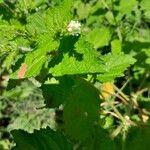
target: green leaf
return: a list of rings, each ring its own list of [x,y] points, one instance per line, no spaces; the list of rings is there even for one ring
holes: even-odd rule
[[[135,0],[121,0],[120,3],[120,8],[119,6],[120,13],[128,14],[134,9],[137,4],[137,1]]]
[[[135,0],[120,0],[119,11],[118,9],[119,13],[117,17],[117,19],[121,20],[120,19],[121,17],[126,14],[128,15],[132,12],[131,11],[135,10],[134,9],[137,5],[137,1]]]
[[[144,10],[149,10],[150,6],[150,1],[148,0],[142,0],[140,4]]]
[[[39,56],[37,56],[37,57],[31,54],[32,55],[27,55],[24,62],[27,66],[27,72],[25,74],[25,78],[33,77],[37,76],[40,72],[40,71],[42,68],[42,67],[46,60],[46,56],[45,55]]]
[[[16,145],[15,150],[72,150],[71,146],[67,141],[63,135],[61,133],[57,132],[54,131],[49,128],[45,128],[47,129],[42,129],[38,131],[39,130],[35,130],[34,133],[28,133],[22,130],[15,130],[11,131],[12,134],[16,143]]]
[[[106,55],[101,59],[105,62],[104,68],[107,70],[102,74],[97,75],[97,79],[103,82],[110,81],[111,81],[115,78],[118,77],[123,76],[123,73],[127,68],[128,67],[135,62],[135,59],[131,57],[133,56],[127,55],[122,53],[114,55],[110,53]]]
[[[111,48],[112,54],[116,54],[120,53],[122,48],[122,44],[120,40],[116,39],[112,41],[111,44]]]
[[[39,74],[41,70],[43,65],[44,65],[46,61],[48,61],[47,57],[47,53],[50,52],[57,50],[58,46],[59,46],[59,42],[58,40],[54,40],[51,36],[52,35],[46,34],[43,34],[39,35],[39,36],[37,40],[38,41],[38,45],[37,49],[33,51],[26,54],[25,57],[24,61],[21,63],[25,63],[27,67],[27,70],[25,74],[24,78],[34,77],[38,75]],[[18,79],[18,75],[19,67],[18,70],[12,74],[11,74],[10,78],[14,79]],[[20,65],[21,67],[21,64]]]
[[[71,14],[72,0],[63,0],[63,1],[60,5],[53,7],[55,8],[48,9],[48,11],[46,13],[45,20],[46,26],[47,26],[50,33],[53,34],[60,32],[62,32],[66,31],[67,27],[67,26],[71,20],[72,16]]]
[[[150,19],[150,1],[148,0],[142,0],[140,4],[143,10],[144,10],[144,15],[145,13],[146,18]]]
[[[150,126],[148,125],[141,125],[137,127],[134,127],[130,128],[130,129],[127,135],[124,145],[124,150],[149,150],[150,133]]]
[[[72,90],[70,94],[71,95],[66,96],[67,100],[64,106],[64,126],[66,134],[72,139],[81,140],[83,141],[91,135],[94,129],[94,125],[98,119],[99,113],[99,109],[100,101],[99,96],[95,88],[87,82],[82,79],[74,81],[77,83],[72,87]]]
[[[89,3],[85,4],[82,2],[78,5],[77,13],[79,17],[80,20],[87,18],[89,14],[91,9],[91,5]]]
[[[61,42],[62,44],[62,46],[60,46],[60,54],[58,57],[54,58],[55,64],[54,62],[54,67],[50,68],[50,73],[51,73],[55,76],[62,76],[68,74],[68,75],[77,74],[91,73],[102,72],[104,71],[103,65],[101,60],[97,57],[97,53],[96,52],[90,44],[84,40],[85,39],[81,37],[75,44],[71,41],[71,37],[67,37]]]
[[[96,49],[101,47],[106,46],[108,45],[111,38],[111,33],[109,29],[110,28],[103,27],[101,28],[96,28],[90,31],[87,36],[87,41],[89,41],[92,45],[93,43],[94,48],[96,48]]]
[[[112,11],[108,11],[105,15],[106,18],[108,22],[112,25],[116,25],[115,19]]]
[[[71,93],[72,89],[72,86],[74,86],[75,82],[73,78],[65,76],[59,79],[59,83],[56,84],[52,83],[50,84],[46,83],[48,84],[43,84],[41,88],[42,90],[43,96],[45,100],[46,106],[51,108],[52,106],[52,108],[59,107],[60,105],[65,103],[67,98]]]
[[[31,15],[27,18],[27,22],[26,29],[29,33],[30,35],[34,35],[43,33],[47,32],[48,29],[47,29],[44,18],[44,14],[40,13],[36,13],[32,15]]]
[[[46,34],[39,35],[37,40],[38,46],[38,50],[42,53],[46,53],[50,52],[55,51],[58,49],[59,45],[59,40],[55,39],[51,36],[52,35],[48,33]]]
[[[149,66],[150,62],[150,48],[146,48],[148,49],[142,49],[142,52],[145,52],[145,54],[147,58],[145,60],[145,64],[148,64]]]
[[[27,19],[28,25],[27,23],[26,28],[29,33],[30,34],[36,38],[36,36],[40,34],[47,33],[52,37],[56,35],[54,34],[61,33],[67,30],[67,25],[71,20],[72,17],[71,12],[72,0],[64,0],[56,6],[52,8],[47,9],[47,10],[42,13],[43,12],[38,12],[34,14],[29,16]]]
[[[13,51],[16,50],[17,46],[15,42],[14,41],[15,37],[16,39],[16,33],[17,31],[15,27],[7,24],[6,22],[2,22],[2,24],[0,24],[0,55],[5,54],[3,53],[9,52],[13,50]]]
[[[114,141],[114,140],[111,139],[109,135],[103,128],[99,127],[95,127],[93,135],[91,135],[91,139],[90,137],[89,141],[86,142],[85,150],[98,150],[96,149],[101,150],[116,150],[116,145]]]
[[[145,68],[149,68],[149,65],[147,64],[148,62],[147,63],[149,56],[150,58],[149,52],[150,54],[150,42],[142,42],[138,41],[135,41],[131,42],[124,42],[123,45],[123,50],[124,52],[129,54],[135,57],[133,58],[136,58],[136,62],[134,66],[135,67],[141,68],[140,71],[141,69],[145,70]]]
[[[17,2],[17,8],[21,9],[19,10],[25,13],[29,13],[27,12],[31,10],[36,10],[36,11],[41,7],[43,6],[41,5],[45,3],[49,1],[47,0],[35,0],[37,1],[30,0],[26,1],[22,0],[18,1]]]
[[[26,55],[24,62],[21,63],[24,63],[26,65],[26,69],[27,69],[25,73],[24,78],[34,77],[38,75],[40,72],[40,71],[46,60],[46,55],[41,53],[44,53],[42,52],[40,53],[39,51],[35,51],[27,54]],[[19,77],[18,78],[18,73],[20,69],[20,68],[9,76],[11,77],[9,78],[14,79],[18,79]]]
[[[19,53],[16,51],[12,51],[14,52],[10,52],[3,63],[4,67],[9,70],[13,63],[15,56]]]
[[[54,62],[54,67],[50,68],[50,73],[51,73],[55,76],[71,75],[76,74],[96,73],[99,73],[98,78],[101,81],[105,81],[109,80],[110,81],[117,77],[119,77],[123,75],[123,73],[127,68],[128,67],[135,62],[135,59],[132,58],[132,56],[123,54],[124,53],[112,54],[108,54],[99,56],[99,59],[96,52],[89,43],[85,41],[83,37],[82,37],[75,43],[75,47],[74,49],[72,45],[71,47],[67,49],[66,46],[65,47],[65,51],[66,49],[69,50],[64,52],[66,53],[59,53],[61,54],[60,56],[55,58],[57,60],[55,64]],[[71,43],[69,38],[68,37],[69,40],[63,40],[62,44],[63,43],[66,43],[65,46],[68,43],[72,44],[74,43]]]

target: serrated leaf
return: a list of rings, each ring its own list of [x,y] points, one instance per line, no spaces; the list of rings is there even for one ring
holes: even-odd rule
[[[20,47],[25,47],[29,48],[30,47],[30,43],[29,40],[23,37],[17,37],[19,38],[15,38],[17,39],[15,40],[17,44],[17,46],[20,50],[22,48]]]
[[[41,69],[42,69],[42,67],[47,60],[48,62],[47,57],[47,53],[53,51],[57,50],[58,46],[59,46],[59,42],[58,40],[54,40],[51,36],[52,35],[46,34],[41,34],[43,35],[39,35],[38,39],[37,42],[38,40],[38,45],[37,49],[26,54],[25,57],[24,61],[21,63],[24,63],[27,67],[26,66],[27,70],[25,73],[24,78],[34,77],[38,75],[39,74]],[[11,75],[10,78],[14,79],[18,79],[18,73],[20,68],[18,68],[18,70]],[[20,66],[21,68],[21,65]]]
[[[148,125],[141,125],[137,127],[133,127],[129,129],[131,130],[129,130],[125,141],[124,147],[124,150],[149,150],[150,133],[150,126]]]
[[[98,58],[97,54],[89,43],[84,40],[84,38],[80,38],[75,44],[75,50],[73,49],[74,50],[71,49],[60,55],[61,57],[56,58],[57,62],[59,60],[56,65],[53,66],[55,67],[50,68],[50,73],[51,73],[55,76],[62,76],[68,74],[68,75],[75,74],[95,73],[100,73],[100,75],[98,75],[98,79],[102,81],[106,80],[110,81],[115,78],[118,77],[122,76],[127,67],[128,67],[135,62],[135,59],[131,57],[133,56],[123,54],[123,53],[116,54],[112,54],[102,55]],[[69,42],[69,40],[65,41],[62,42],[64,43],[70,43],[70,44],[71,46],[71,42]]]
[[[60,132],[56,132],[52,130],[49,128],[46,129],[36,130],[35,129],[34,133],[28,133],[22,130],[15,130],[11,131],[12,134],[16,143],[16,147],[13,149],[18,150],[72,150],[72,148],[70,144],[68,143],[66,139]]]
[[[64,126],[66,134],[72,138],[70,139],[83,140],[83,141],[90,136],[94,129],[94,125],[98,118],[99,114],[99,108],[100,100],[97,92],[95,88],[93,88],[90,84],[83,80],[75,80],[76,84],[72,87],[72,91],[71,93],[67,98],[67,100],[64,106]]]
[[[60,76],[68,74],[68,75],[77,74],[91,73],[102,72],[104,71],[103,64],[103,62],[97,57],[97,53],[96,52],[90,44],[84,40],[85,39],[81,37],[78,42],[75,43],[75,46],[73,45],[74,43],[72,42],[71,41],[71,37],[69,37],[62,41],[62,44],[64,44],[61,48],[60,46],[60,51],[62,51],[59,56],[55,58],[57,63],[57,64],[54,65],[54,67],[50,68],[50,73],[51,73],[55,76]],[[70,45],[68,48],[66,47],[69,45]],[[59,63],[58,61],[59,59]],[[64,49],[65,48],[67,49]]]
[[[32,77],[33,77],[37,76],[40,72],[40,70],[41,70],[43,65],[46,60],[46,56],[44,55],[36,57],[33,56],[35,55],[28,55],[25,59],[25,63],[27,66],[27,71],[25,75],[25,78]]]
[[[24,62],[22,62],[25,66],[26,64],[26,71],[23,77],[24,78],[34,77],[38,75],[40,72],[40,71],[46,60],[46,55],[41,53],[37,51],[32,52],[34,53],[30,53],[26,54],[26,56]],[[11,74],[10,77],[12,79],[18,79],[19,77],[18,75],[21,65],[18,70]]]
[[[53,38],[51,34],[47,33],[48,34],[43,34],[38,36],[37,43],[38,41],[38,47],[39,51],[41,51],[43,53],[51,52],[52,51],[56,51],[58,49],[59,45],[59,40]]]
[[[64,0],[61,4],[51,9],[48,9],[47,13],[46,14],[45,21],[49,31],[52,34],[54,34],[58,32],[62,32],[66,30],[67,29],[67,25],[71,20],[72,17],[71,12],[72,0]]]
[[[44,14],[40,13],[36,13],[32,15],[30,15],[27,19],[27,23],[29,24],[26,25],[26,29],[29,33],[30,34],[32,35],[39,34],[47,32],[48,29],[47,29],[44,18]]]
[[[114,55],[110,53],[106,55],[101,59],[105,62],[104,68],[107,70],[102,74],[97,75],[97,79],[99,79],[99,80],[104,82],[108,81],[112,81],[114,78],[118,77],[123,76],[123,73],[127,68],[128,67],[135,62],[135,59],[131,57],[133,56],[127,55],[122,53]]]
[[[101,47],[106,46],[108,45],[111,38],[111,33],[109,29],[110,28],[103,27],[101,28],[96,28],[89,32],[87,36],[88,43],[89,41],[92,45],[93,43],[94,48],[96,48],[96,49]]]
[[[29,16],[27,19],[28,25],[27,23],[26,28],[29,33],[30,34],[34,36],[45,33],[48,33],[52,37],[59,32],[59,33],[67,30],[67,25],[71,20],[72,17],[71,12],[72,0],[64,0],[58,5],[52,8],[50,8],[43,12],[44,13],[39,12]]]

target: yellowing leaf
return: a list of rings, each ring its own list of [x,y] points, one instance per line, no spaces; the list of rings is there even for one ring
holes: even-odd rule
[[[115,92],[114,87],[112,82],[105,82],[105,84],[104,82],[100,88],[101,95],[100,98],[105,100],[106,99],[110,98],[114,93]]]

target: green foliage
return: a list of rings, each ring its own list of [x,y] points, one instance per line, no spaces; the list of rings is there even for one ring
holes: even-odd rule
[[[116,39],[114,39],[111,43],[111,50],[113,54],[117,54],[121,52],[122,50],[122,44],[120,40]]]
[[[0,134],[0,149],[5,149],[12,148],[14,144],[12,140],[17,144],[13,149],[20,150],[39,150],[60,149],[69,150],[73,149],[80,150],[93,150],[97,149],[110,150],[116,150],[137,149],[149,150],[149,107],[150,71],[149,67],[150,63],[150,19],[149,0],[92,0],[79,0],[75,1],[71,0],[39,0],[35,1],[13,0],[9,1],[1,0],[0,5],[0,92],[0,130],[3,134]],[[11,131],[13,138],[9,135],[9,131]]]
[[[64,123],[65,121],[64,127],[67,135],[68,135],[72,138],[78,140],[85,140],[85,138],[89,137],[91,134],[93,130],[94,125],[98,119],[99,103],[99,98],[98,93],[96,93],[95,89],[91,87],[88,83],[83,80],[76,80],[75,86],[74,84],[70,93],[70,96],[68,96],[64,107]]]
[[[119,13],[122,14],[122,15],[131,13],[131,11],[133,11],[137,5],[137,0],[132,0],[124,1],[126,0],[121,0],[120,2],[119,9]]]
[[[62,51],[58,57],[53,59],[56,59],[56,61],[61,60],[59,64],[57,61],[57,63],[54,67],[50,69],[50,73],[51,73],[55,76],[62,76],[68,74],[68,75],[77,74],[94,73],[103,72],[104,69],[102,64],[104,63],[97,57],[96,52],[89,43],[85,41],[85,39],[81,37],[76,43],[75,42],[74,48],[72,44],[71,47],[66,49],[65,45],[68,43],[74,43],[70,41],[72,39],[68,37],[62,41],[62,45],[60,45],[60,51]],[[67,49],[69,51],[66,51]],[[66,52],[64,53],[65,50]],[[73,38],[72,40],[74,40]]]
[[[87,144],[88,147],[86,147],[86,150],[103,149],[104,150],[116,150],[117,148],[116,143],[110,138],[108,134],[104,129],[96,127],[94,131],[94,138],[89,139],[91,140],[91,141],[89,145]]]
[[[101,47],[106,46],[108,45],[111,38],[111,34],[109,28],[104,28],[104,27],[102,28],[96,28],[90,32],[88,33],[87,38],[88,41],[93,44],[94,48],[96,48],[96,49]]]
[[[149,8],[150,6],[150,2],[147,0],[142,0],[140,4],[143,10],[144,10],[144,14],[147,19],[150,19],[150,12]]]
[[[43,94],[46,99],[46,103],[48,107],[57,107],[62,104],[64,105],[64,123],[65,121],[64,127],[66,131],[66,132],[71,138],[81,140],[86,140],[84,139],[91,135],[90,134],[93,130],[94,124],[98,119],[99,101],[99,97],[97,92],[96,92],[94,87],[90,87],[92,86],[87,82],[77,77],[72,78],[68,77],[65,77],[59,81],[59,85],[58,83],[54,84],[47,84],[42,87]]]
[[[101,59],[105,62],[106,62],[104,66],[105,70],[106,71],[102,74],[99,74],[97,78],[101,81],[110,81],[117,77],[123,76],[122,72],[123,72],[126,67],[127,69],[127,67],[135,62],[135,58],[134,60],[130,55],[126,55],[122,53],[118,54],[108,54]]]
[[[89,43],[88,43],[81,37],[75,44],[75,49],[71,50],[73,49],[70,48],[68,53],[62,54],[60,54],[56,60],[62,59],[62,61],[54,66],[54,67],[50,69],[50,73],[51,73],[55,76],[60,76],[68,74],[69,75],[74,74],[93,73],[104,73],[101,75],[98,76],[106,76],[106,74],[109,74],[110,77],[109,80],[113,80],[114,78],[118,76],[118,77],[122,75],[122,73],[129,65],[134,63],[134,59],[129,55],[120,54],[116,55],[114,55],[110,54],[97,56],[96,52]],[[69,38],[67,38],[66,41],[64,39],[62,44],[67,43],[71,43]],[[61,46],[62,50],[66,50],[64,47],[66,46],[64,45]],[[98,78],[102,81],[103,79],[101,80],[100,77]],[[64,58],[59,58],[62,57]],[[117,62],[116,60],[117,58]]]
[[[34,133],[30,134],[24,131],[20,130],[16,130],[12,131],[12,134],[15,140],[17,145],[16,144],[15,150],[29,150],[27,149],[34,150],[42,150],[40,149],[47,150],[49,149],[54,150],[70,150],[72,149],[70,145],[62,134],[57,131],[57,132],[54,131],[49,128],[45,129],[43,129],[39,131],[34,131]]]
[[[127,139],[124,145],[124,149],[127,150],[139,150],[143,149],[148,150],[149,148],[149,142],[148,142],[150,139],[150,127],[146,125],[140,125],[142,126],[132,128],[130,129],[128,134],[127,135]]]

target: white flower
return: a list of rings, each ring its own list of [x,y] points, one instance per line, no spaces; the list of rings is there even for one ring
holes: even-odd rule
[[[81,25],[79,21],[77,21],[71,20],[71,21],[67,27],[67,30],[73,35],[78,35],[79,34],[81,29]]]
[[[31,52],[33,50],[29,47],[19,47],[20,51],[23,52]]]

